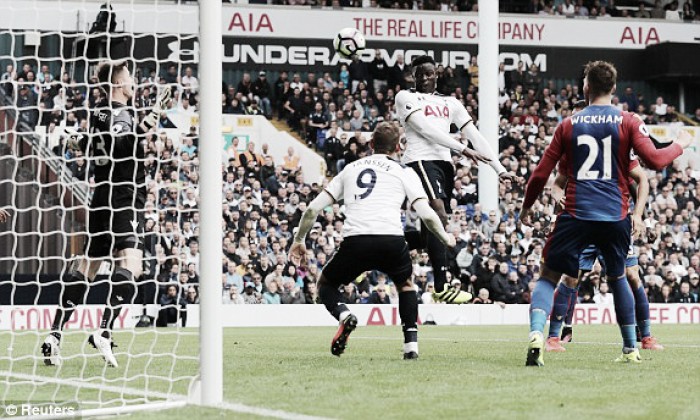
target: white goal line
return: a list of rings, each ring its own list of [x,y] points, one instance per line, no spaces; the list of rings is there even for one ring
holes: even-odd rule
[[[128,405],[94,409],[80,410],[69,415],[32,416],[31,419],[55,419],[79,416],[88,417],[115,414],[123,414],[145,410],[159,410],[182,407],[188,404],[188,397],[182,394],[166,393],[133,388],[107,385],[77,379],[69,380],[38,375],[32,375],[6,371],[0,371],[0,377],[13,378],[21,380],[69,386],[76,386],[120,394],[136,395],[148,398],[161,399],[165,401],[133,405]],[[278,410],[225,401],[211,408],[217,408],[235,412],[288,420],[330,420],[329,418],[306,415],[282,410]],[[31,417],[12,417],[18,419],[28,419]]]
[[[465,339],[441,337],[421,337],[418,341],[440,341],[444,342],[469,343],[522,343],[527,344],[527,340],[507,339]],[[573,341],[569,344],[575,344],[601,346],[619,346],[622,342],[602,342],[580,341]],[[354,340],[390,340],[395,341],[399,338],[389,337],[354,336],[353,337]],[[700,349],[700,345],[668,343],[664,342],[664,346],[678,348]]]

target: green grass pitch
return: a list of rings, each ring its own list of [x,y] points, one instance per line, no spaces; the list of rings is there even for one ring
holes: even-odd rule
[[[224,339],[224,398],[228,401],[292,413],[343,419],[397,418],[402,419],[445,418],[632,418],[637,419],[698,418],[700,411],[700,328],[696,325],[655,325],[653,331],[667,349],[662,352],[642,351],[642,365],[621,365],[611,362],[620,354],[619,331],[616,326],[575,326],[573,343],[568,344],[566,353],[545,355],[545,368],[525,368],[527,327],[445,327],[423,326],[420,330],[420,360],[402,361],[402,334],[398,327],[360,327],[353,333],[345,354],[339,358],[330,355],[329,348],[334,328],[227,328]],[[81,343],[67,344],[64,353],[77,357],[67,360],[59,376],[77,376],[82,370],[84,378],[104,375],[115,380],[112,384],[138,388],[147,384],[150,391],[186,393],[187,381],[147,380],[142,374],[169,376],[192,375],[197,369],[197,361],[175,361],[167,356],[133,358],[118,369],[105,369],[99,358],[80,356]],[[131,345],[133,352],[176,347],[184,354],[197,355],[199,338],[190,330],[186,336],[142,334]],[[159,419],[225,418],[260,418],[255,416],[228,411],[187,406],[179,409],[131,414],[130,418]],[[9,378],[11,386],[0,384],[0,392],[10,400],[29,394],[35,400],[50,400],[57,387],[14,384]],[[31,358],[13,362],[12,371],[54,376],[52,369],[41,364],[34,369]],[[13,351],[14,357],[34,346],[37,339],[31,334],[15,336]],[[59,396],[95,399],[99,391],[88,389],[79,390],[62,384]],[[7,370],[10,366],[6,359],[0,361],[0,369]],[[116,398],[114,394],[102,391],[102,399]],[[124,342],[126,332],[116,336],[117,343]],[[0,335],[5,343],[9,333]],[[94,355],[94,350],[85,348],[88,354]],[[121,363],[127,357],[117,354]]]

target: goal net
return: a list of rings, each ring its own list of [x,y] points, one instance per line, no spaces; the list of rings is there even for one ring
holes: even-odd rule
[[[34,1],[0,1],[0,207],[10,215],[0,228],[0,404],[17,409],[16,415],[88,415],[185,404],[200,369],[198,321],[198,173],[197,56],[198,10],[196,2],[182,5],[172,1]],[[47,366],[41,349],[50,333],[66,282],[82,257],[86,242],[104,240],[105,226],[117,225],[113,204],[119,191],[129,188],[145,191],[142,202],[134,198],[127,209],[144,216],[138,231],[143,228],[143,275],[133,280],[138,287],[114,321],[111,338],[118,367],[111,367],[87,341],[100,327],[104,312],[109,310],[115,269],[126,259],[111,252],[119,248],[120,236],[108,236],[109,255],[96,264],[96,273],[87,290],[85,304],[77,306],[60,334],[60,364]],[[171,88],[172,98],[160,112],[154,126],[138,136],[129,158],[115,150],[117,139],[104,151],[95,133],[93,113],[98,108],[116,117],[122,111],[135,117],[133,129],[149,115],[166,87]],[[117,110],[109,99],[115,87],[97,84],[96,71],[99,62],[125,60],[135,83],[132,98],[125,109]],[[145,177],[116,181],[116,163],[135,161],[136,173],[143,164]],[[106,183],[114,195],[99,214],[90,209],[97,188]],[[81,133],[82,147],[73,148],[72,131]],[[111,168],[102,182],[104,166]]]

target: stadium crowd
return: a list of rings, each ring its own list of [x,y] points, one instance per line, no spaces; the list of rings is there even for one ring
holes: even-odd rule
[[[308,267],[296,266],[286,259],[292,234],[309,202],[323,189],[323,185],[306,183],[294,146],[281,161],[270,156],[267,144],[242,144],[234,137],[231,147],[223,149],[222,297],[226,304],[292,304],[315,303],[318,298],[315,283],[320,271],[342,241],[343,207],[336,204],[325,210],[307,237]],[[370,153],[368,134],[379,121],[397,121],[393,101],[396,92],[410,85],[410,71],[401,58],[390,68],[379,55],[372,63],[357,61],[341,65],[337,73],[307,74],[281,72],[276,81],[268,81],[266,72],[260,70],[254,80],[248,72],[236,83],[222,84],[222,111],[233,114],[256,114],[283,120],[326,159],[329,177],[337,173],[345,165]],[[160,76],[143,68],[136,74],[138,85],[133,103],[140,119],[154,103],[158,89],[167,83],[177,90],[169,110],[163,113],[158,127],[141,142],[146,152],[146,279],[155,279],[160,284],[159,303],[183,306],[198,302],[199,258],[198,136],[196,127],[180,128],[180,137],[175,139],[163,129],[176,128],[169,115],[196,112],[198,83],[195,69],[171,66]],[[499,185],[499,210],[483,211],[478,203],[477,168],[455,158],[456,174],[451,218],[447,230],[457,238],[457,246],[451,251],[449,281],[474,294],[473,303],[528,303],[538,275],[544,240],[555,217],[550,187],[535,205],[536,219],[532,229],[517,222],[525,185],[506,182]],[[650,174],[650,194],[646,215],[650,233],[636,243],[641,269],[651,302],[697,302],[700,289],[700,185],[697,161]],[[541,157],[558,123],[572,113],[573,104],[583,99],[579,85],[558,85],[539,74],[537,66],[526,69],[522,62],[515,71],[499,71],[501,117],[499,147],[502,164],[527,180]],[[61,131],[64,125],[85,131],[89,109],[104,93],[71,81],[67,73],[55,77],[43,66],[37,71],[31,63],[24,63],[17,71],[9,65],[2,77],[2,86],[15,100],[22,120],[31,126],[44,125],[49,133]],[[649,124],[680,125],[675,108],[660,97],[650,101],[624,85],[612,103],[623,110],[636,110]],[[346,303],[397,303],[398,293],[391,280],[380,272],[367,272],[342,291]],[[453,69],[439,66],[438,91],[461,99],[474,118],[478,117],[478,70],[476,58],[463,77]],[[413,276],[423,303],[432,302],[432,269],[427,254],[413,250],[414,268]],[[600,264],[581,282],[581,302],[607,302],[610,298]],[[53,152],[64,157],[74,179],[90,184],[92,175],[90,159],[64,147],[62,140]],[[416,226],[416,215],[407,210],[404,220],[408,228]],[[692,118],[700,123],[700,108]]]
[[[692,21],[700,19],[700,5],[692,0],[659,0],[637,1],[593,0],[512,0],[499,2],[500,13],[526,13],[544,16],[553,16],[597,18],[621,17],[619,18],[658,19]],[[279,5],[302,6],[316,6],[354,8],[380,8],[453,12],[478,12],[478,0],[273,0],[272,4]]]

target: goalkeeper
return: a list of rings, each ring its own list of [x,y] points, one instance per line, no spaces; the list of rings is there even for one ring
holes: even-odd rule
[[[90,117],[90,132],[87,137],[68,129],[67,147],[82,150],[91,160],[94,168],[95,188],[87,217],[89,237],[82,256],[75,258],[64,278],[64,283],[51,331],[41,347],[46,365],[60,365],[61,330],[71,316],[77,305],[84,303],[89,283],[93,281],[103,260],[113,260],[107,304],[99,329],[89,336],[88,342],[98,350],[110,365],[117,367],[117,362],[112,350],[113,345],[111,331],[123,305],[131,303],[136,291],[135,279],[142,275],[143,267],[143,249],[144,209],[146,199],[144,153],[140,138],[158,123],[161,111],[165,109],[170,98],[170,91],[167,87],[160,93],[157,103],[140,125],[136,125],[132,109],[127,106],[134,93],[134,83],[126,62],[102,62],[97,69],[97,78],[108,99],[97,104]]]

